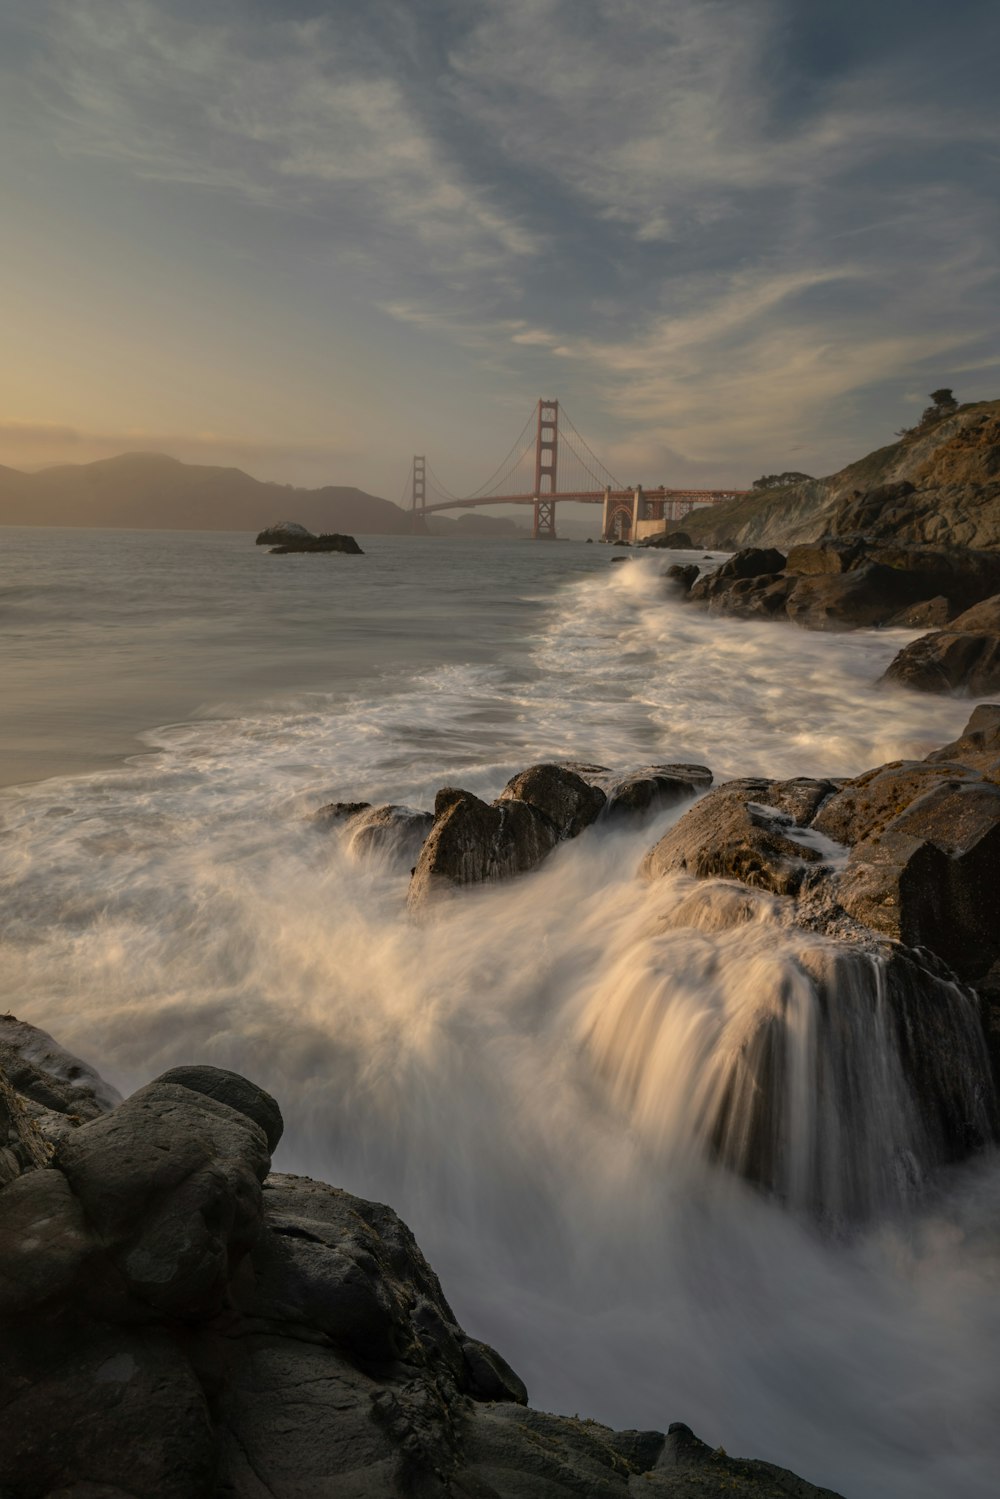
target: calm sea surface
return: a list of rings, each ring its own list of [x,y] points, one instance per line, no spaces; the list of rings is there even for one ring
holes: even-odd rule
[[[316,830],[309,814],[333,798],[428,805],[446,783],[494,797],[514,772],[542,758],[581,758],[623,768],[659,760],[698,760],[717,775],[846,775],[944,743],[961,729],[972,705],[874,686],[906,635],[895,631],[823,637],[782,625],[712,619],[665,596],[662,554],[626,560],[603,546],[362,538],[366,556],[271,557],[246,535],[35,530],[0,528],[0,781],[0,953],[6,1006],[82,1055],[125,1092],[177,1062],[202,1061],[246,1072],[280,1099],[286,1126],[276,1163],[392,1204],[414,1228],[465,1328],[495,1344],[522,1374],[537,1405],[641,1428],[683,1419],[714,1445],[780,1462],[855,1499],[983,1499],[996,1493],[1000,1367],[1000,1169],[988,1159],[929,1183],[920,1200],[834,1238],[718,1170],[697,1133],[699,1090],[756,1014],[782,1017],[786,991],[815,1004],[797,936],[776,924],[697,925],[681,881],[637,880],[639,859],[677,812],[634,827],[595,826],[524,879],[468,893],[422,923],[406,915],[407,870]]]

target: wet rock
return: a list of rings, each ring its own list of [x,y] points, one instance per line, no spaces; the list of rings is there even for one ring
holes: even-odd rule
[[[714,776],[708,767],[695,764],[670,764],[644,767],[613,783],[608,788],[604,817],[614,818],[656,811],[692,797],[710,788]]]
[[[700,570],[697,564],[692,564],[685,566],[674,564],[665,570],[663,575],[682,596],[687,594],[699,576]]]
[[[827,537],[791,547],[788,552],[786,566],[788,572],[801,576],[844,573],[852,568],[857,562],[863,550],[863,544],[855,538],[845,540]]]
[[[874,930],[898,938],[910,946],[925,946],[942,957],[960,977],[971,979],[986,972],[1000,957],[1000,924],[997,920],[997,890],[1000,885],[1000,785],[957,776],[939,780],[873,835],[856,844],[839,884],[838,898],[846,910]]]
[[[692,588],[689,596],[693,602],[703,602],[716,601],[729,592],[738,581],[749,582],[766,576],[770,583],[785,568],[785,555],[775,549],[747,548],[728,558],[718,569],[699,578]]]
[[[958,633],[949,629],[924,636],[901,649],[880,680],[917,691],[933,693],[964,693],[970,696],[978,696],[1000,691],[1000,634]]]
[[[273,1154],[281,1138],[284,1126],[280,1109],[275,1099],[264,1090],[236,1073],[206,1065],[186,1065],[170,1069],[159,1077],[158,1083],[180,1085],[206,1097],[211,1098],[246,1116],[262,1129],[266,1138],[268,1151]]]
[[[929,587],[922,578],[887,565],[868,560],[844,573],[807,575],[799,578],[787,598],[786,609],[789,618],[802,627],[815,630],[837,630],[884,625],[904,608],[928,598]]]
[[[358,856],[388,856],[408,868],[412,867],[434,822],[434,814],[403,805],[387,804],[365,810],[351,819],[346,830],[347,846],[352,853]]]
[[[638,871],[643,878],[657,878],[670,872],[686,872],[698,878],[733,878],[747,885],[785,895],[798,893],[804,886],[819,877],[825,868],[825,852],[798,834],[805,821],[802,811],[833,792],[832,782],[784,782],[748,779],[725,783],[703,797],[645,856]]]
[[[534,869],[560,841],[559,831],[549,819],[523,801],[508,799],[491,806],[470,793],[446,787],[436,797],[434,825],[423,846],[410,883],[408,903],[412,910],[420,907],[433,898],[471,884],[497,881]]]
[[[88,1123],[58,1143],[55,1160],[91,1223],[100,1223],[102,1240],[130,1298],[160,1315],[207,1315],[221,1307],[232,1266],[249,1250],[258,1232],[261,1212],[260,1189],[270,1162],[265,1130],[245,1113],[185,1084],[159,1080],[139,1090],[110,1114]],[[219,1089],[232,1089],[231,1074],[224,1074]]]
[[[889,621],[890,628],[925,629],[939,627],[947,623],[952,611],[949,601],[940,595],[915,605],[907,607]]]
[[[885,672],[882,680],[926,692],[965,692],[972,696],[980,696],[1000,690],[1000,596],[993,596],[975,605],[954,619],[947,629],[923,636],[902,648]]]
[[[922,760],[892,762],[869,771],[843,784],[822,806],[812,824],[819,832],[839,843],[852,846],[879,833],[915,800],[947,779],[955,781],[978,782],[980,778],[976,770],[957,762],[953,764]]]
[[[45,1031],[7,1015],[0,1017],[0,1072],[19,1096],[21,1112],[34,1122],[44,1139],[51,1142],[85,1122],[107,1112],[121,1102],[120,1095],[88,1064],[62,1047]]]
[[[335,826],[342,825],[366,811],[370,810],[371,804],[367,802],[333,802],[325,805],[312,814],[312,820],[317,828],[324,831]]]
[[[430,898],[470,884],[498,881],[534,869],[560,841],[578,836],[602,811],[606,798],[601,786],[566,765],[540,764],[515,775],[492,806],[459,789],[443,788],[436,797],[434,823],[422,849],[411,880],[408,901],[412,910],[424,905]],[[603,774],[602,767],[589,767],[590,773]]]
[[[53,1166],[30,1168],[0,1190],[0,1491],[14,1499],[207,1499],[223,1493],[235,1499],[298,1499],[305,1493],[384,1499],[475,1493],[505,1499],[531,1495],[628,1495],[640,1476],[644,1492],[680,1495],[701,1493],[704,1468],[730,1492],[750,1499],[781,1470],[703,1452],[696,1438],[611,1429],[527,1409],[524,1385],[499,1353],[462,1330],[409,1230],[390,1208],[304,1178],[271,1176],[260,1191],[268,1144],[280,1133],[280,1111],[263,1089],[237,1075],[195,1065],[177,1068],[106,1114],[81,1126],[59,1146]],[[823,1493],[799,1482],[800,1496]]]
[[[605,804],[604,792],[570,767],[554,764],[539,764],[522,771],[508,782],[495,805],[512,799],[525,803],[544,816],[553,826],[561,839],[576,837],[599,816]]]
[[[957,763],[980,771],[986,779],[1000,783],[1000,704],[982,704],[975,708],[959,739],[926,756],[927,763]]]

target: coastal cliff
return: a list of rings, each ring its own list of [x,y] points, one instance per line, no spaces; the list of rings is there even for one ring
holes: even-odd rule
[[[755,494],[730,503],[693,511],[682,524],[695,546],[784,547],[811,540],[824,533],[838,535],[861,531],[871,540],[907,542],[933,546],[954,545],[978,549],[1000,547],[1000,400],[965,405],[924,428],[919,426],[894,443],[869,454],[835,474]],[[861,525],[856,503],[873,490],[905,484],[913,485],[905,506],[893,511],[883,505],[870,506]]]

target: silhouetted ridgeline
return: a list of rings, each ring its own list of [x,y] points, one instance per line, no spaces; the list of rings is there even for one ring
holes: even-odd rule
[[[83,465],[61,465],[30,474],[0,466],[0,525],[197,530],[259,531],[278,514],[292,514],[312,531],[372,534],[410,534],[410,516],[396,504],[353,487],[339,486],[306,489],[258,480],[236,468],[186,464],[165,454],[131,453]],[[433,517],[433,534],[514,537],[523,533],[512,520],[490,516],[464,516],[459,520]]]

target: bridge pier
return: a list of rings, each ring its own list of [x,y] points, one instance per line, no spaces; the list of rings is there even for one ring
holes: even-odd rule
[[[557,539],[555,523],[555,501],[543,496],[536,496],[534,498],[534,508],[533,539]]]

